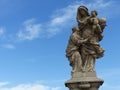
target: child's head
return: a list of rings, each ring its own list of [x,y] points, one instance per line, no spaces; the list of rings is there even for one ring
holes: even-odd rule
[[[91,11],[91,16],[95,17],[95,16],[99,15],[98,14],[96,10],[92,10],[94,11]]]
[[[73,27],[72,30],[74,34],[75,31],[79,31],[79,28],[77,27]]]

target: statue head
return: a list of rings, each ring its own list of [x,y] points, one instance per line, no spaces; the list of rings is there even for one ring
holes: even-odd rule
[[[105,18],[101,18],[100,20],[99,18],[100,25],[102,25],[106,26],[106,19]]]
[[[88,8],[84,6],[80,6],[79,8],[78,6],[78,12],[82,15],[84,15],[89,16],[88,9]]]
[[[79,31],[79,28],[77,27],[73,27],[72,30],[73,34],[75,31]]]
[[[99,18],[99,23],[100,25],[102,30],[105,28],[106,24],[106,19],[105,18],[101,18],[100,20]]]
[[[94,17],[98,15],[97,11],[96,10],[92,10],[94,11],[91,11],[91,16]]]

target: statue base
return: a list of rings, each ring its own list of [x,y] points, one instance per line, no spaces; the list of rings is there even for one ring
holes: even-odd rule
[[[69,88],[69,90],[98,90],[98,88],[102,85],[104,81],[96,77],[96,73],[94,72],[76,72],[72,73],[72,78],[71,79],[66,81],[65,84],[65,86]]]

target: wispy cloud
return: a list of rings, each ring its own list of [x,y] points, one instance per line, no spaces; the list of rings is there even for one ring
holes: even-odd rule
[[[4,36],[5,32],[5,28],[1,27],[0,28],[0,38]]]
[[[31,19],[27,20],[24,22],[23,23],[23,29],[19,30],[19,33],[18,31],[17,35],[20,40],[31,40],[41,37],[51,37],[55,35],[61,31],[63,31],[67,28],[71,27],[74,22],[74,20],[76,16],[75,13],[76,15],[76,10],[79,5],[70,5],[66,7],[59,10],[56,10],[53,14],[52,16],[51,14],[51,20],[47,22],[43,23],[35,23],[36,20],[35,19]]]
[[[2,87],[9,84],[9,82],[0,82],[0,87]]]
[[[21,31],[20,29],[18,36],[21,40],[32,40],[39,37],[39,32],[43,32],[44,35],[40,35],[46,37],[51,37],[57,34],[62,31],[70,29],[73,25],[76,25],[76,15],[77,9],[80,5],[84,5],[87,6],[90,10],[95,9],[100,11],[99,15],[102,16],[102,15],[106,17],[108,15],[109,16],[108,13],[110,10],[110,12],[112,11],[108,8],[114,7],[113,4],[113,2],[111,1],[106,1],[108,2],[101,0],[94,0],[91,2],[87,3],[84,1],[78,1],[72,4],[67,6],[67,7],[56,10],[51,16],[51,17],[50,21],[47,21],[47,22],[43,24],[44,23],[35,24],[31,24],[31,22],[27,24],[24,25],[24,32],[23,30]],[[33,19],[32,23],[34,21]],[[106,16],[105,13],[106,14],[107,14]]]
[[[34,19],[30,19],[24,22],[23,23],[23,28],[19,30],[19,32],[17,34],[19,40],[32,40],[39,37],[40,32],[41,28],[41,24],[37,24],[35,21],[37,20]]]
[[[76,23],[76,17],[77,9],[80,5],[84,5],[88,7],[89,10],[91,10],[95,9],[100,11],[99,16],[105,15],[105,17],[108,15],[109,17],[108,13],[110,10],[110,12],[112,11],[108,8],[111,8],[111,5],[113,8],[113,2],[111,1],[106,2],[102,0],[94,0],[91,2],[87,3],[84,1],[79,1],[67,6],[67,7],[54,11],[56,12],[52,14],[54,15],[51,15],[51,19],[48,23],[47,21],[48,24],[46,30],[46,34],[47,32],[49,36],[53,36],[60,32],[61,31],[67,30],[74,25],[78,25]],[[106,15],[104,14],[108,14]]]
[[[89,3],[85,2],[82,3],[84,4],[89,8],[95,9],[99,9],[104,8],[104,10],[107,6],[108,7],[114,3],[110,0],[109,1],[99,0],[95,1],[97,0],[94,0]]]
[[[12,44],[2,44],[1,46],[0,44],[0,48],[13,49],[15,49],[15,46]]]
[[[59,10],[55,11],[55,13],[53,13],[52,17],[51,15],[51,21],[47,22],[50,24],[47,25],[46,34],[47,32],[49,36],[53,36],[57,34],[58,32],[63,31],[71,27],[72,27],[72,26],[74,23],[76,19],[74,18],[76,18],[76,14],[77,8],[79,5],[70,5],[66,7]]]
[[[27,40],[32,40],[43,37],[45,38],[52,37],[63,31],[68,30],[72,29],[70,28],[77,25],[76,18],[77,9],[80,5],[84,5],[88,7],[89,11],[89,12],[94,9],[98,10],[99,16],[102,17],[106,17],[107,19],[111,17],[115,16],[115,14],[120,14],[118,11],[120,8],[118,4],[117,5],[117,1],[109,0],[111,1],[99,0],[94,0],[92,1],[87,2],[85,1],[76,1],[69,5],[63,8],[59,9],[55,11],[54,12],[50,17],[49,21],[43,22],[45,23],[39,22],[36,21],[40,21],[36,19],[38,18],[34,18],[34,17],[24,21],[22,24],[20,29],[18,29],[18,31],[16,35],[17,35],[18,40],[22,41]],[[3,35],[4,31],[3,33],[3,28],[1,28],[0,31],[0,36]],[[111,10],[112,9],[115,8],[117,9],[113,12],[115,13],[111,12]],[[14,34],[13,36],[15,37]]]
[[[93,1],[89,2],[91,3],[84,3],[89,9],[90,10],[94,10],[94,9],[98,11],[98,15],[101,17],[104,17],[108,19],[114,18],[116,15],[120,15],[120,13],[118,12],[120,8],[119,4],[117,3],[120,3],[119,1],[109,0],[110,1],[100,0],[95,0]],[[115,9],[112,13],[111,10],[112,10]]]
[[[11,87],[6,87],[8,86],[4,87],[0,87],[0,90],[60,90],[60,87],[51,87],[39,84],[21,84]],[[2,83],[3,83],[3,82],[2,81]]]

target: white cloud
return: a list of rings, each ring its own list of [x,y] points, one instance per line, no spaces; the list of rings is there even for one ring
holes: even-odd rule
[[[46,34],[47,32],[48,34],[48,36],[53,36],[57,34],[58,32],[63,31],[68,28],[71,27],[74,22],[74,20],[77,20],[75,19],[76,15],[76,10],[78,6],[79,5],[70,5],[62,9],[56,11],[51,17],[52,17],[51,20],[47,26]]]
[[[20,40],[32,40],[39,37],[40,32],[41,28],[41,24],[36,24],[35,21],[37,20],[33,19],[30,19],[24,22],[23,23],[23,28],[20,30],[19,31],[17,34],[17,35],[19,39]]]
[[[56,13],[53,13],[52,18],[47,27],[47,33],[52,36],[52,35],[56,35],[58,32],[63,31],[66,29],[67,29],[73,26],[76,21],[77,8],[81,5],[84,5],[88,7],[88,9],[93,10],[91,9],[96,9],[97,11],[97,9],[106,13],[110,11],[110,10],[109,11],[105,9],[109,9],[110,8],[109,7],[113,6],[111,1],[106,2],[102,0],[94,0],[94,1],[87,3],[84,1],[79,1],[67,6],[67,7],[60,9],[54,12]],[[103,13],[100,13],[101,17]]]
[[[15,49],[15,46],[12,44],[3,44],[1,45],[0,46],[2,48],[11,49]]]
[[[120,15],[120,13],[118,12],[120,8],[119,3],[118,5],[119,1],[109,0],[110,1],[100,0],[95,0],[92,2],[87,4],[86,2],[85,4],[89,9],[90,10],[94,10],[94,9],[98,11],[98,16],[100,17],[104,17],[108,19],[106,20],[116,17],[116,15]],[[112,13],[111,10],[112,10],[115,9]]]
[[[0,28],[0,37],[2,37],[3,36],[5,32],[5,28],[1,27]]]
[[[0,87],[4,86],[9,84],[9,82],[0,82]]]
[[[67,26],[68,28],[72,26],[69,25],[71,25],[75,22],[73,21],[72,23],[72,20],[74,20],[76,16],[75,13],[76,15],[76,10],[79,5],[70,5],[62,9],[55,11],[56,12],[52,15],[51,16],[51,20],[43,24],[41,23],[37,23],[36,25],[35,20],[36,19],[32,19],[26,20],[27,21],[23,22],[23,26],[24,26],[22,30],[19,31],[17,35],[20,40],[32,40],[36,38],[38,38],[42,36],[43,37],[50,37],[55,35],[66,28]],[[39,34],[41,33],[45,35],[43,35]]]
[[[17,33],[17,36],[18,40],[24,41],[25,40],[32,40],[42,37],[50,37],[54,36],[60,32],[66,30],[70,30],[74,25],[76,26],[77,24],[76,19],[77,9],[80,5],[84,5],[88,7],[89,11],[93,10],[93,9],[97,10],[100,17],[101,17],[105,16],[103,17],[109,18],[114,16],[120,14],[119,12],[118,12],[120,8],[118,3],[116,2],[118,1],[108,0],[110,1],[100,0],[87,1],[89,2],[82,0],[84,1],[80,1],[78,0],[69,5],[63,8],[59,9],[55,11],[54,12],[51,16],[50,14],[50,21],[46,21],[45,23],[38,23],[37,24],[36,19],[32,18],[32,19],[25,20],[22,24],[22,26]],[[0,30],[0,38],[4,36],[5,34],[5,29],[1,27]],[[114,7],[115,9],[112,13],[111,11]],[[12,35],[10,35],[14,37],[16,36]],[[8,38],[7,36],[6,38]]]
[[[115,3],[114,5],[114,1],[95,0],[92,1],[87,2],[85,1],[79,1],[75,2],[72,4],[60,9],[56,10],[51,16],[51,17],[50,21],[48,21],[44,23],[35,23],[35,19],[30,19],[24,22],[23,25],[23,29],[20,30],[18,34],[17,34],[20,40],[31,40],[41,37],[51,37],[57,34],[62,31],[66,30],[71,29],[71,28],[74,24],[76,26],[77,24],[76,19],[77,9],[80,5],[84,5],[88,7],[89,11],[89,12],[94,9],[97,10],[100,17],[104,17],[109,18],[115,14],[115,12],[119,12],[115,10],[113,14],[113,12],[111,12],[111,9],[115,8],[117,4]],[[120,9],[119,7],[117,10]]]
[[[74,24],[76,25],[78,25],[74,23],[76,23],[76,19],[77,9],[80,5],[84,5],[88,7],[89,11],[95,9],[99,11],[100,11],[99,16],[103,16],[101,17],[105,16],[106,17],[108,15],[109,18],[109,15],[108,14],[112,14],[110,12],[112,11],[108,8],[114,7],[113,4],[114,3],[110,1],[106,2],[102,0],[94,0],[94,1],[87,3],[84,1],[79,1],[67,6],[67,7],[60,9],[54,12],[52,16],[51,21],[47,22],[48,23],[46,31],[47,35],[52,36],[53,36],[60,32],[61,31],[63,31],[73,26]]]
[[[110,1],[106,1],[108,2],[101,0],[93,0],[93,2],[91,2],[87,4],[86,4],[88,8],[97,9],[105,8],[110,6],[111,4],[112,6],[112,2]]]
[[[56,88],[52,88],[51,90],[60,90],[60,87],[54,87]]]
[[[39,84],[21,84],[11,87],[6,87],[8,86],[4,87],[0,87],[0,90],[60,90],[60,87],[51,87]]]

